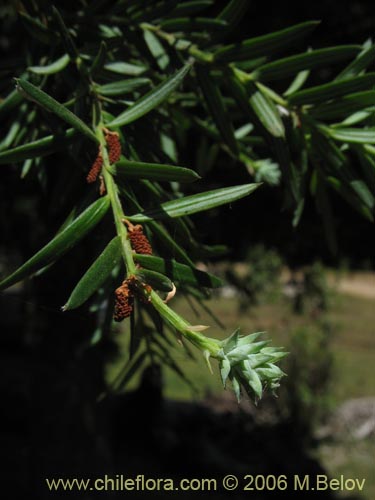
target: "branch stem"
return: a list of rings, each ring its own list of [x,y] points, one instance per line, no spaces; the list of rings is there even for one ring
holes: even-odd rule
[[[100,142],[103,159],[103,166],[102,171],[104,178],[105,184],[111,204],[117,233],[121,240],[123,258],[127,271],[127,275],[135,274],[136,268],[133,256],[133,252],[126,228],[123,222],[125,217],[119,196],[117,187],[110,170],[110,165],[107,151],[105,138],[103,132],[103,125],[100,123],[96,129],[96,134]]]

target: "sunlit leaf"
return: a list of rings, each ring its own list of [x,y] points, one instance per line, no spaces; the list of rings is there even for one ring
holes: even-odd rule
[[[368,128],[364,129],[360,129],[345,127],[328,127],[325,129],[329,135],[337,141],[350,143],[375,144],[375,127]]]
[[[107,96],[114,96],[126,94],[150,84],[150,80],[147,78],[134,78],[126,80],[121,80],[99,86],[96,87],[97,92],[102,95]]]
[[[161,204],[160,208],[153,210],[148,210],[142,213],[127,217],[132,221],[137,222],[146,222],[155,219],[172,218],[184,216],[207,210],[225,204],[233,202],[250,194],[261,185],[254,183],[230,187],[204,192],[198,194],[177,199]]]
[[[176,73],[163,82],[154,89],[144,96],[107,125],[112,126],[122,126],[130,123],[138,119],[148,113],[159,105],[168,98],[171,93],[179,86],[191,68],[191,64],[186,64]]]
[[[146,179],[164,181],[173,181],[185,183],[186,182],[193,182],[199,179],[200,177],[196,172],[190,169],[177,166],[161,164],[141,162],[124,159],[122,159],[116,163],[115,174],[121,177],[130,178]],[[0,161],[1,159],[1,152],[0,154]]]
[[[45,66],[32,66],[28,68],[28,70],[36,74],[47,75],[49,75],[57,73],[63,70],[69,63],[70,59],[69,55],[65,54],[52,63],[49,64]]]

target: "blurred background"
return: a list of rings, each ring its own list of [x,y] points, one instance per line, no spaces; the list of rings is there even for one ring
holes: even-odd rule
[[[157,477],[221,477],[226,474],[327,474],[333,477],[367,478],[364,491],[343,494],[326,492],[295,493],[296,498],[345,498],[369,500],[375,498],[375,349],[374,312],[375,286],[374,261],[375,239],[374,228],[338,198],[332,197],[339,252],[332,255],[313,202],[308,200],[300,227],[292,228],[290,213],[282,211],[281,195],[277,188],[265,187],[250,198],[194,218],[200,238],[207,244],[225,244],[229,251],[213,261],[200,263],[201,267],[222,277],[226,285],[203,304],[177,295],[174,307],[188,317],[198,316],[200,324],[210,324],[216,335],[225,335],[240,325],[242,332],[266,331],[276,345],[283,345],[290,353],[282,367],[287,374],[276,398],[266,397],[256,406],[245,399],[238,405],[230,391],[223,391],[218,374],[211,375],[200,357],[173,345],[170,366],[162,369],[155,365],[122,382],[120,395],[98,399],[98,394],[120,379],[129,346],[128,324],[109,342],[91,343],[96,318],[86,310],[63,314],[60,310],[76,280],[77,272],[90,252],[90,240],[72,251],[50,270],[33,280],[13,287],[0,295],[1,327],[1,444],[11,471],[6,476],[14,498],[50,498],[42,479],[49,476],[89,476],[123,473],[129,476],[141,473]],[[30,256],[61,222],[50,209],[54,186],[62,179],[51,171],[46,186],[35,176],[20,181],[18,168],[3,166],[0,187],[0,271],[3,276]],[[323,21],[311,39],[311,46],[320,47],[344,43],[362,43],[375,34],[375,7],[373,2],[324,0],[309,3],[253,2],[235,34],[233,40],[270,32],[310,18]],[[12,2],[3,2],[0,8],[1,25],[0,44],[0,71],[12,78],[12,60],[16,63],[27,41],[27,33],[13,15]],[[198,189],[219,187],[229,174],[235,183],[243,181],[241,175],[218,154],[213,171],[207,168],[204,145],[195,135],[181,163],[190,166],[205,176]],[[255,498],[292,498],[294,492],[259,493]],[[220,491],[214,498],[246,498],[239,492],[226,495]],[[64,156],[53,155],[55,169],[63,168]],[[329,68],[315,75],[317,82],[329,79]],[[72,498],[95,498],[83,493]],[[0,88],[3,98],[9,88]],[[211,11],[220,10],[221,2]]]

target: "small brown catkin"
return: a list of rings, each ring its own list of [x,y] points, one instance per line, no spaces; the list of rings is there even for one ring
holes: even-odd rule
[[[150,243],[148,239],[144,233],[143,235],[143,229],[141,225],[137,225],[130,228],[128,233],[132,248],[135,252],[139,254],[152,255],[153,251]]]
[[[133,310],[133,305],[134,299],[132,291],[129,288],[129,280],[125,280],[120,287],[117,288],[115,292],[116,300],[115,299],[114,320],[117,322],[119,322],[126,318],[130,316]]]
[[[119,139],[119,135],[115,132],[108,132],[105,136],[106,141],[107,145],[109,161],[110,164],[113,164],[119,161],[121,154],[121,144]]]
[[[100,147],[99,148],[98,153],[96,158],[88,174],[86,179],[88,183],[92,183],[95,182],[98,177],[98,176],[101,171],[103,163],[103,159]]]

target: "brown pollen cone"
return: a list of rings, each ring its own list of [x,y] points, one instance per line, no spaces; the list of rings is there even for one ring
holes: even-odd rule
[[[134,297],[132,292],[129,288],[130,280],[125,280],[120,287],[117,288],[115,292],[116,299],[115,303],[114,316],[114,321],[119,322],[126,318],[130,316],[133,310]]]
[[[150,243],[148,239],[144,233],[143,234],[143,229],[141,225],[138,225],[129,227],[129,231],[128,234],[132,247],[135,252],[139,254],[152,255],[153,251]]]
[[[111,132],[107,131],[105,135],[106,142],[108,151],[109,163],[113,164],[119,161],[121,154],[121,144],[119,139],[119,135],[115,132]]]
[[[98,153],[96,158],[88,174],[86,179],[88,183],[92,183],[95,182],[98,177],[98,176],[101,171],[103,163],[103,159],[100,147],[99,148]]]

